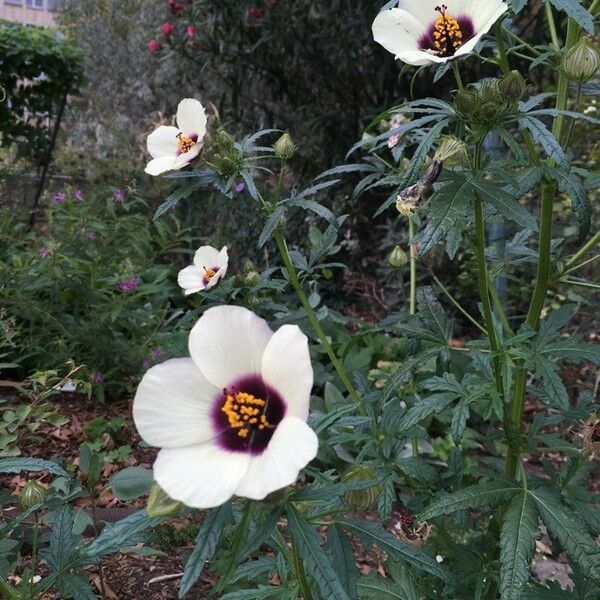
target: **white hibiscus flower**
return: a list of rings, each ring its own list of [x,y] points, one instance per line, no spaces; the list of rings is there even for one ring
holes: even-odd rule
[[[158,485],[173,499],[195,508],[207,508],[220,505],[234,495],[260,500],[272,492],[295,482],[300,470],[316,456],[318,445],[317,436],[307,424],[313,375],[306,336],[295,325],[284,325],[274,333],[263,319],[243,307],[219,306],[206,311],[194,327],[189,338],[190,358],[174,359],[153,367],[146,373],[138,388],[133,405],[134,420],[139,433],[147,443],[161,448],[154,466],[154,476]]]
[[[216,285],[226,274],[228,266],[228,256],[227,247],[223,247],[220,251],[210,246],[203,246],[196,251],[194,258],[194,264],[185,268],[178,273],[178,283],[185,291],[186,295],[210,289]]]
[[[412,65],[424,65],[432,63],[442,63],[459,56],[472,52],[481,37],[488,32],[501,15],[509,8],[503,0],[446,0],[447,4],[440,4],[438,0],[400,0],[397,7],[380,12],[373,24],[373,34],[376,41],[402,61]]]
[[[159,126],[147,139],[147,149],[153,159],[146,166],[145,173],[156,176],[168,171],[181,169],[189,164],[200,153],[206,133],[207,119],[204,108],[198,100],[188,98],[182,100],[179,104],[176,117],[177,127],[171,126]]]

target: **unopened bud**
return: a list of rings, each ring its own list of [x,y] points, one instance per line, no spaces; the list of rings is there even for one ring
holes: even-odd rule
[[[379,482],[369,487],[362,489],[347,491],[344,496],[345,504],[352,510],[358,512],[364,512],[370,510],[377,502],[383,490],[383,486]],[[347,483],[351,482],[374,481],[379,479],[376,472],[370,467],[363,465],[356,465],[348,470],[342,478],[343,482]]]
[[[404,216],[410,216],[415,213],[418,204],[428,196],[432,189],[434,184],[441,175],[443,168],[443,163],[438,160],[433,160],[425,174],[413,185],[406,188],[397,196],[396,207],[399,213]]]
[[[30,509],[34,506],[45,503],[47,495],[47,490],[40,484],[34,481],[29,481],[24,487],[19,495],[19,503],[24,510]]]
[[[276,142],[273,147],[276,156],[282,160],[286,161],[292,158],[296,152],[297,148],[288,132],[286,132]]]
[[[562,69],[569,79],[580,82],[586,82],[592,79],[596,74],[600,68],[600,50],[586,38],[582,38],[575,46],[568,51],[563,60]]]
[[[171,499],[166,493],[158,484],[154,483],[151,489],[148,500],[146,509],[149,516],[152,517],[169,517],[177,514],[183,506],[181,502]]]
[[[400,246],[395,246],[388,258],[388,261],[391,267],[399,269],[404,267],[408,262],[409,259],[407,255],[404,251]]]
[[[500,92],[504,97],[506,101],[517,101],[521,99],[525,93],[527,86],[525,79],[518,71],[512,70],[501,79],[498,84]]]
[[[461,140],[452,136],[444,136],[434,156],[434,160],[440,161],[445,166],[449,166],[464,165],[468,164],[468,154],[466,144]]]
[[[477,103],[478,98],[476,93],[471,90],[461,90],[456,94],[454,102],[455,107],[459,113],[466,115],[470,114],[475,108]]]
[[[235,144],[235,139],[226,131],[223,129],[217,133],[216,142],[220,149],[229,150],[233,149]]]

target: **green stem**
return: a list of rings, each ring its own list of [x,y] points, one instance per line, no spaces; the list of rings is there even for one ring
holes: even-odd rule
[[[409,216],[409,240],[410,262],[410,315],[416,315],[416,299],[417,277],[417,251],[413,241],[415,233],[415,225],[412,218]]]
[[[564,274],[580,266],[579,263],[580,259],[584,256],[600,242],[600,230],[594,236],[571,257],[566,264],[563,273]]]
[[[550,2],[545,2],[545,9],[546,17],[551,35],[552,43],[557,51],[560,49],[560,42],[558,36],[551,5]]]
[[[0,597],[1,597],[7,600],[19,600],[20,595],[17,589],[15,588],[2,578],[0,578]]]
[[[564,147],[565,151],[570,145],[575,125],[575,119],[571,119]],[[577,86],[577,91],[575,100],[574,105],[574,110],[578,112],[581,98],[582,82],[580,81]]]
[[[505,311],[496,289],[491,279],[488,282],[489,289],[493,304],[496,312],[501,322],[506,333],[512,336],[514,333],[511,327]]]
[[[502,22],[498,20],[494,26],[494,32],[496,39],[498,51],[498,63],[502,71],[505,75],[510,72],[510,68],[505,42],[503,35]]]
[[[580,281],[569,279],[564,279],[566,280],[562,280],[562,283],[575,286],[583,287],[591,289],[600,289],[600,284],[595,284],[590,282]]]
[[[433,275],[433,279],[435,283],[439,286],[442,291],[455,307],[481,332],[485,335],[487,335],[487,331],[474,317],[469,314],[451,294],[448,290],[442,283],[437,276]]]
[[[310,304],[303,289],[297,273],[292,263],[286,243],[281,234],[277,230],[273,236],[292,285],[322,346],[351,397],[353,401],[357,403],[362,414],[366,414],[362,401],[357,391],[351,382],[341,362],[335,353]]]
[[[452,63],[453,71],[455,79],[457,85],[459,90],[463,90],[464,86],[462,80],[458,66],[458,64],[456,60],[455,59]]]
[[[300,587],[303,600],[312,600],[312,594],[306,576],[303,563],[298,550],[296,542],[292,536],[291,542],[292,552],[292,559],[295,575]]]
[[[476,193],[474,203],[476,235],[476,242],[475,247],[478,269],[479,289],[480,299],[482,304],[487,334],[489,340],[490,348],[493,354],[492,358],[497,389],[500,394],[503,394],[503,390],[499,359],[495,354],[498,349],[498,345],[494,325],[488,284],[489,280],[485,252],[486,242],[483,209],[483,205],[480,197]],[[482,150],[483,141],[479,141],[476,146],[473,169],[475,173],[481,169]]]
[[[528,43],[512,31],[510,29],[506,29],[502,28],[501,32],[506,34],[516,41],[521,45],[529,50],[537,56],[541,56],[542,53]],[[496,30],[495,32],[497,37]]]
[[[33,515],[32,549],[31,556],[31,575],[29,585],[30,594],[30,598],[35,598],[34,591],[35,584],[34,582],[35,572],[37,568],[37,559],[38,541],[39,529],[38,514],[36,510]]]

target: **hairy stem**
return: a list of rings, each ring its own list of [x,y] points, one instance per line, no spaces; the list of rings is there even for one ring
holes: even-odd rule
[[[600,243],[600,231],[598,231],[588,242],[569,259],[564,268],[563,274],[568,272],[580,266],[580,262],[583,257],[598,244]]]
[[[292,553],[292,559],[295,575],[300,587],[300,590],[303,600],[312,600],[312,594],[306,576],[303,563],[298,550],[296,542],[292,537],[291,543]]]
[[[411,316],[416,314],[417,273],[416,269],[417,263],[417,251],[413,241],[415,234],[415,225],[412,217],[409,217],[409,239],[410,261],[410,305],[409,310]],[[411,438],[412,453],[414,457],[418,457],[419,451],[418,439],[415,437]]]
[[[356,389],[352,383],[341,362],[335,353],[310,304],[294,267],[285,241],[280,233],[276,231],[273,236],[287,272],[291,283],[324,350],[328,356],[353,401],[357,403],[362,414],[366,413],[361,399]]]

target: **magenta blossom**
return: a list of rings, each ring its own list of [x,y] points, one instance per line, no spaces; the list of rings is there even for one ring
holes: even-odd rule
[[[96,371],[92,374],[91,378],[91,382],[96,385],[101,383],[104,379],[104,375],[100,372]]]
[[[160,358],[164,355],[164,350],[159,346],[158,346],[151,351],[151,357],[156,360]]]
[[[76,189],[73,194],[73,196],[75,200],[80,202],[83,201],[83,194],[81,190],[80,189]]]
[[[174,31],[174,26],[170,23],[166,22],[162,25],[161,30],[161,32],[167,37],[171,36],[172,35]]]
[[[123,203],[125,198],[125,193],[121,188],[117,188],[113,193],[113,199],[115,203]]]
[[[186,29],[186,34],[189,40],[190,39],[194,39],[196,35],[197,31],[195,26],[193,25],[188,25]]]
[[[152,366],[152,362],[149,358],[145,358],[142,362],[142,367],[147,370],[148,369]]]
[[[150,52],[157,52],[161,49],[161,45],[157,40],[153,39],[148,44],[148,48]]]
[[[42,246],[39,250],[38,253],[41,258],[46,258],[50,255],[50,251],[49,250],[46,246]]]
[[[53,198],[53,201],[57,204],[63,203],[65,199],[65,194],[61,192],[57,193],[56,193]]]
[[[235,192],[239,194],[243,193],[245,191],[246,187],[245,183],[242,180],[235,185]]]
[[[133,292],[140,285],[141,281],[139,277],[136,276],[122,281],[117,285],[124,293],[128,294]]]
[[[90,231],[87,234],[87,238],[91,241],[96,241],[97,237],[95,233],[96,232]]]

